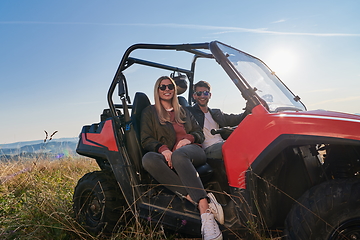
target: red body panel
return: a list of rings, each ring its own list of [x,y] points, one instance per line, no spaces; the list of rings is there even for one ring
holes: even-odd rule
[[[117,148],[116,140],[114,134],[112,121],[108,119],[104,124],[103,128],[102,128],[100,133],[82,133],[82,144],[98,147],[107,147],[109,151],[118,151],[118,146]]]
[[[260,104],[252,110],[254,112],[246,117],[223,145],[223,153],[225,166],[227,173],[229,184],[230,186],[246,189],[245,176],[245,172],[263,150],[279,136],[285,134],[289,134],[330,137],[347,139],[360,140],[360,116],[335,112],[321,111],[292,112],[268,113]]]

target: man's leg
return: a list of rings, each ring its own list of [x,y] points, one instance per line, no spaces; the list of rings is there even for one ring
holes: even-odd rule
[[[222,153],[222,146],[224,142],[218,142],[220,143],[216,143],[208,147],[204,150],[207,158],[216,159],[221,159],[223,158]]]
[[[208,163],[212,168],[214,172],[214,179],[216,179],[219,183],[221,190],[229,193],[229,190],[228,181],[227,177],[223,160],[222,151],[223,142],[221,142],[212,145],[205,149],[205,152],[207,157],[207,161]]]

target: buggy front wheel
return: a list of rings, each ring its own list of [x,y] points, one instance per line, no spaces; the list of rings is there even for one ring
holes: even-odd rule
[[[115,179],[110,172],[96,171],[95,172],[87,173],[79,180],[74,192],[73,201],[73,207],[76,219],[89,233],[96,235],[103,234],[108,235],[117,230],[117,228],[125,221],[125,215],[126,203]]]
[[[336,179],[322,183],[312,188],[305,193],[292,208],[287,217],[285,224],[285,231],[287,238],[292,240],[309,239],[325,240],[360,239],[360,179]]]

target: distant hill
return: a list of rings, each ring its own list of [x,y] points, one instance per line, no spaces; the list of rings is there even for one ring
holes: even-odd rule
[[[33,158],[40,155],[46,155],[47,157],[60,158],[67,156],[76,155],[76,149],[78,138],[62,138],[58,139],[53,139],[49,141],[45,142],[42,140],[12,143],[8,144],[0,144],[0,160],[4,161],[5,160],[17,160],[25,158]]]
[[[33,140],[35,141],[30,141],[18,142],[6,144],[0,144],[0,149],[7,148],[19,148],[23,146],[30,145],[38,144],[40,143],[44,143],[44,140]],[[73,142],[77,142],[78,140],[78,138],[76,137],[72,138],[63,138],[53,139],[49,141],[52,142],[67,142],[65,141]]]

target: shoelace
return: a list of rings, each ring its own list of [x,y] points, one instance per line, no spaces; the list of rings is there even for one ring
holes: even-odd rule
[[[216,224],[217,224],[214,219],[213,214],[209,213],[207,215],[206,213],[202,223],[202,230],[203,236],[205,233],[209,233],[206,235],[216,235]]]

